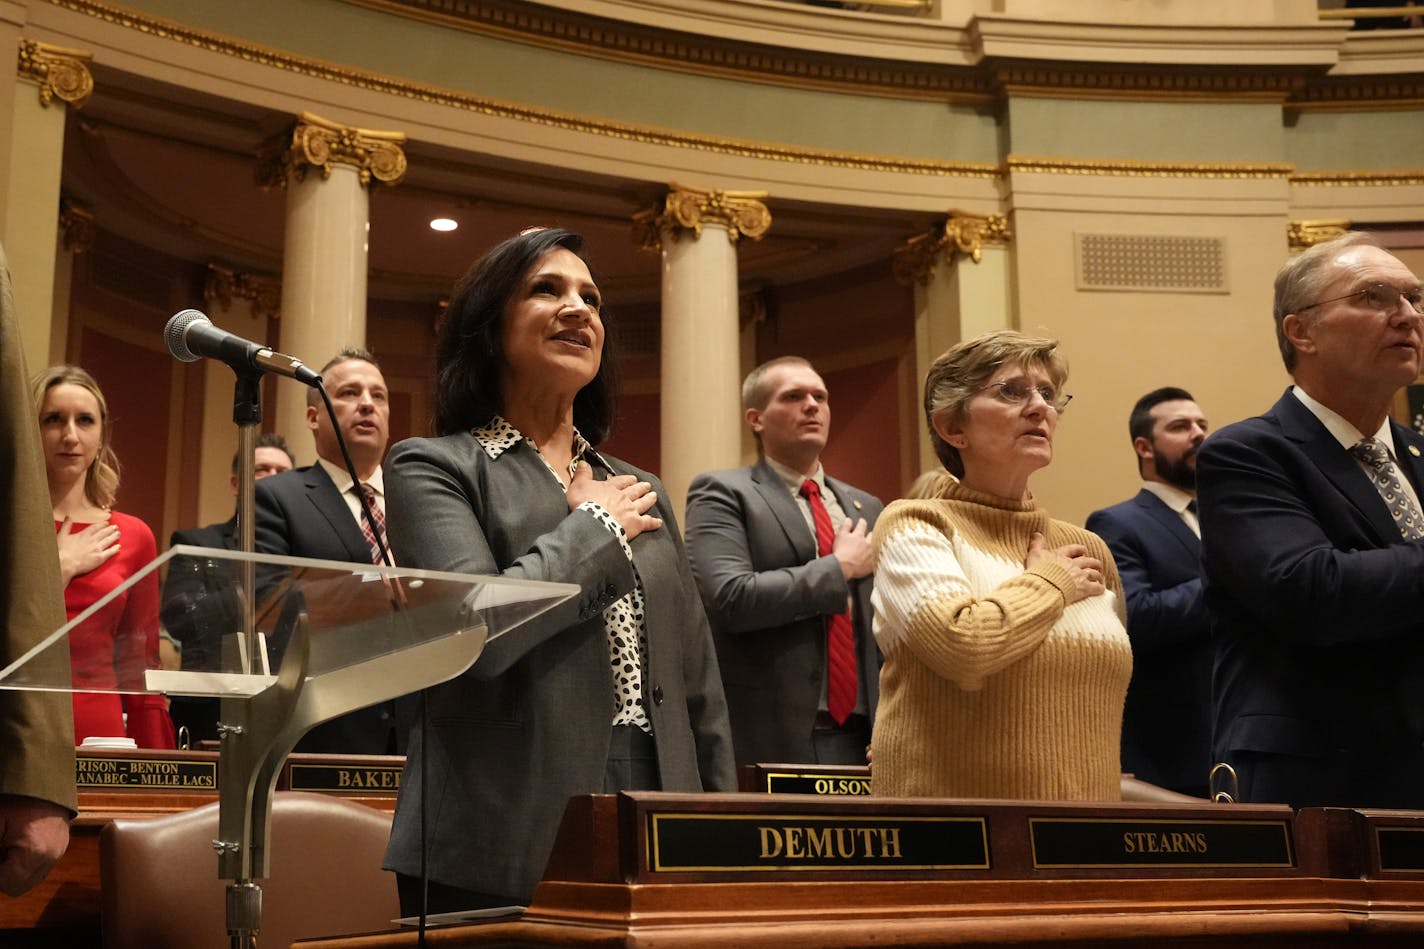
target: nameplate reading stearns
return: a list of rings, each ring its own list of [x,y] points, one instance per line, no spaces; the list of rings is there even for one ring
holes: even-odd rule
[[[653,813],[648,814],[648,866],[654,872],[733,871],[801,871],[987,869],[989,865],[986,826],[982,817],[854,816],[802,814],[710,813]]]
[[[76,787],[82,790],[125,788],[146,789],[217,790],[217,761],[203,761],[100,756],[88,757],[81,754],[76,758]]]
[[[393,794],[399,790],[402,765],[390,765],[358,766],[350,764],[307,764],[292,762],[287,787],[291,790],[317,792],[338,792],[344,794]]]
[[[1286,820],[1250,820],[1228,821],[1173,819],[1031,817],[1030,822],[1034,869],[1155,868],[1294,868],[1295,862],[1289,825]]]

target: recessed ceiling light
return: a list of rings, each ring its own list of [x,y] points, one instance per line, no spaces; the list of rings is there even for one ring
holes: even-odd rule
[[[431,219],[429,226],[434,230],[442,232],[454,231],[459,227],[458,222],[453,219],[445,217]]]

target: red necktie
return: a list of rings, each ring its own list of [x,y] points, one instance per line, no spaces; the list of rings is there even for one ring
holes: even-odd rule
[[[386,518],[378,502],[377,496],[374,490],[369,484],[361,483],[359,488],[369,505],[372,518],[374,519],[376,528],[382,541],[386,541]],[[372,563],[379,565],[383,563],[380,545],[377,541],[377,536],[371,525],[363,515],[360,519],[362,532],[371,549]]]
[[[843,724],[855,708],[857,697],[857,669],[853,627],[849,610],[827,617],[828,690],[828,711],[836,724]],[[804,481],[800,492],[806,499],[811,510],[816,530],[818,557],[832,553],[835,534],[828,512],[822,500],[819,486],[813,479]]]

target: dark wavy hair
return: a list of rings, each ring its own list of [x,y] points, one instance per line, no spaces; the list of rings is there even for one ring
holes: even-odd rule
[[[505,363],[501,340],[504,311],[527,271],[546,253],[559,248],[568,249],[587,263],[580,234],[558,228],[530,229],[497,245],[476,262],[456,284],[436,342],[435,431],[443,436],[481,427],[502,410],[500,385]],[[599,311],[605,332],[599,373],[574,396],[574,425],[591,444],[597,445],[609,436],[614,422],[617,383],[615,334],[605,306]]]

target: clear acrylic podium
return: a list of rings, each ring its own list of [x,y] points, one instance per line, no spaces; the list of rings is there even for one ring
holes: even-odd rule
[[[577,594],[578,586],[237,552],[179,545],[164,553],[119,587],[0,672],[0,688],[123,694],[160,693],[220,700],[218,878],[228,880],[228,926],[233,946],[252,946],[261,911],[259,879],[266,877],[271,797],[284,760],[307,730],[340,715],[453,679],[471,668],[486,649],[497,650],[501,636],[513,647],[520,627],[536,636],[544,623],[567,624],[554,609]],[[124,598],[151,596],[155,585],[161,589],[163,622],[182,643],[183,669],[176,671],[149,669],[142,648],[117,648],[88,662],[82,658],[96,652],[80,644],[71,652],[71,633],[83,636],[90,619],[120,610]],[[75,657],[70,676],[59,682],[52,657],[57,649]],[[156,629],[130,629],[129,636],[150,636]]]

